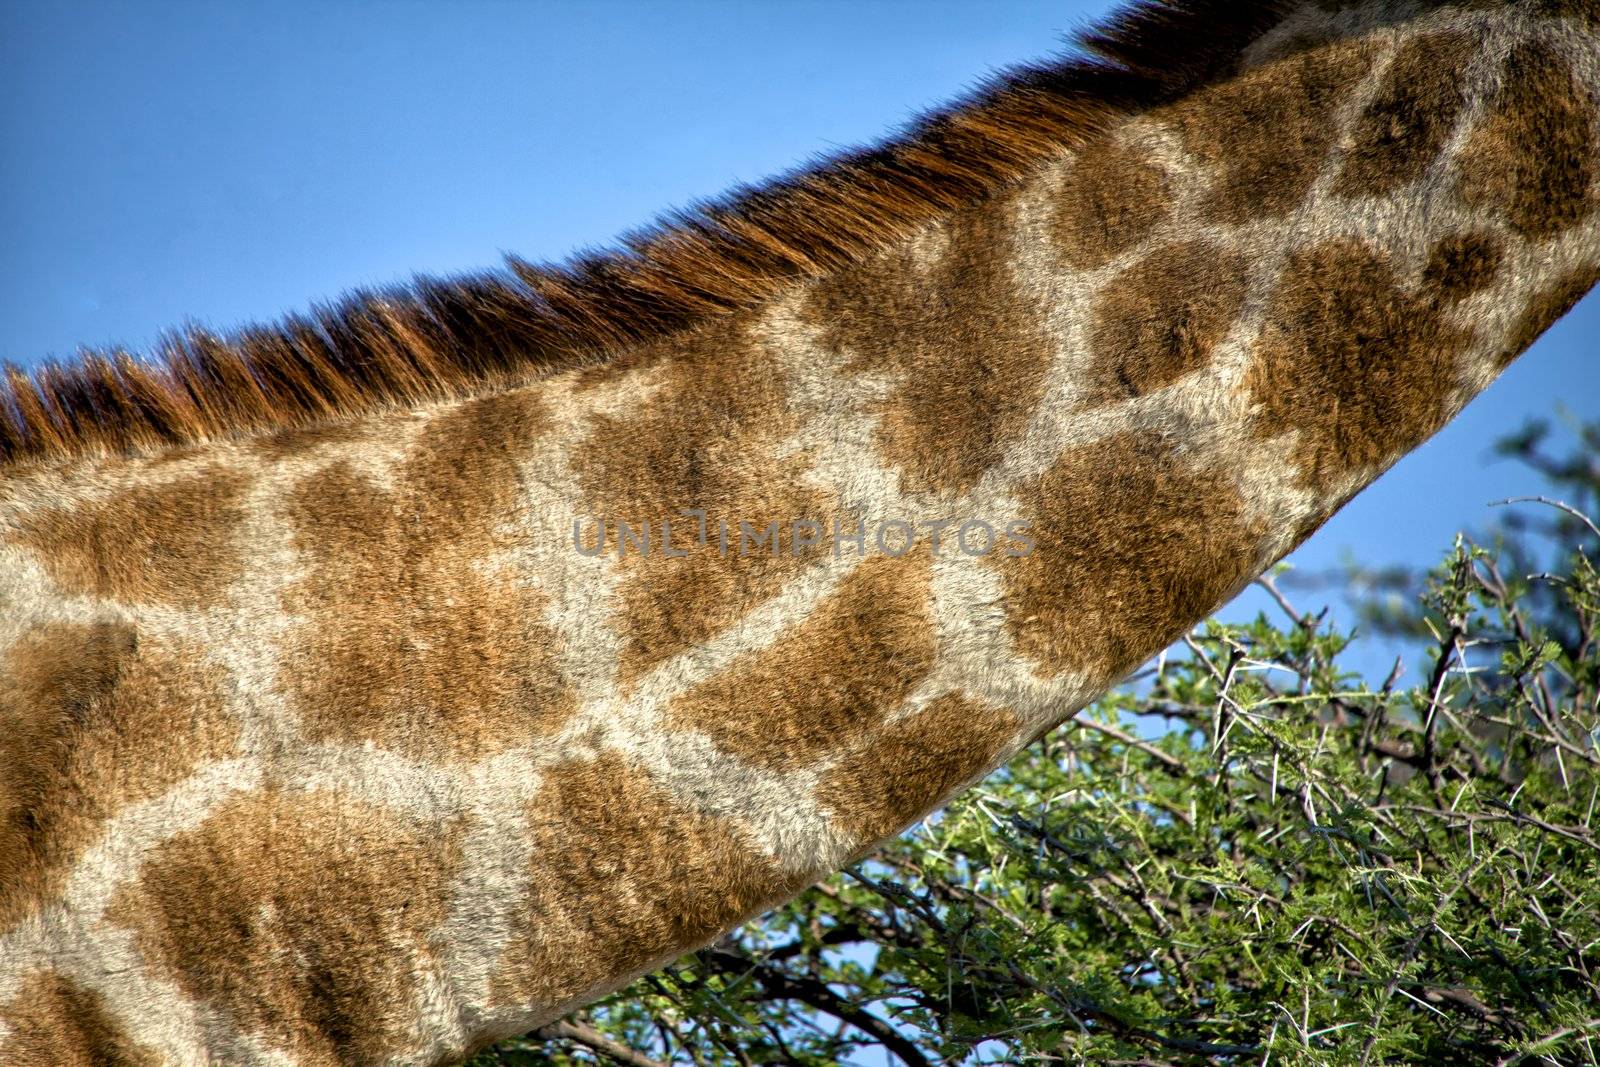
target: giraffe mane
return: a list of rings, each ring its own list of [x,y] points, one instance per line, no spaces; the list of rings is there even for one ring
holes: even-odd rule
[[[562,369],[603,361],[620,350],[762,303],[786,285],[842,269],[938,217],[980,201],[1134,114],[1176,99],[1233,71],[1247,46],[1299,5],[1293,0],[1141,0],[1074,38],[1077,46],[1055,60],[1003,71],[952,105],[922,115],[892,137],[663,216],[649,227],[623,236],[616,247],[551,265],[535,265],[509,255],[503,268],[347,294],[334,303],[222,334],[194,326],[166,335],[146,360],[122,350],[84,352],[68,363],[47,362],[31,373],[9,364],[0,378],[0,466],[89,455],[136,454],[178,445],[311,425],[519,384]]]

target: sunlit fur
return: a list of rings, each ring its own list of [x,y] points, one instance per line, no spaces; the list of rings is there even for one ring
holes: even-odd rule
[[[1115,683],[1309,535],[1354,493],[1449,420],[1600,277],[1600,0],[1307,3],[1145,5],[1099,41],[1103,57],[1021,73],[891,145],[712,207],[643,237],[635,251],[581,265],[352,303],[228,342],[189,338],[163,371],[91,362],[12,385],[0,480],[0,1063],[435,1064],[552,1019],[709,940],[875,847]],[[798,519],[841,531],[917,524],[911,550],[863,554],[800,536]],[[1021,532],[1030,551],[964,551],[962,522]],[[719,532],[745,522],[779,531],[763,551],[722,551]],[[615,529],[654,530],[653,551],[618,552]],[[583,543],[604,519],[610,541]]]

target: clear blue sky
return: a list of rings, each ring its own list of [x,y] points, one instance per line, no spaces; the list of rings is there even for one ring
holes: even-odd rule
[[[536,259],[558,257],[647,220],[662,208],[766,175],[817,153],[875,137],[916,110],[952,96],[984,72],[1052,50],[1062,34],[1110,8],[1108,0],[760,0],[546,0],[542,2],[94,3],[77,0],[0,0],[0,357],[25,364],[87,344],[146,347],[160,330],[189,318],[222,328],[277,314],[353,286],[492,264],[505,249]],[[1600,416],[1600,301],[1591,297],[1450,427],[1359,498],[1296,555],[1297,565],[1321,570],[1349,554],[1374,562],[1430,562],[1459,527],[1485,524],[1489,501],[1535,488],[1514,464],[1487,462],[1491,439],[1562,402],[1586,417]]]

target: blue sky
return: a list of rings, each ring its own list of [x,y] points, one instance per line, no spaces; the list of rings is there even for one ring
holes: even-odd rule
[[[353,286],[493,264],[503,249],[541,260],[604,241],[666,208],[785,168],[811,155],[873,138],[915,111],[957,93],[986,71],[1051,51],[1062,35],[1111,7],[1107,0],[760,0],[596,0],[279,3],[98,3],[79,0],[4,0],[0,23],[0,358],[25,364],[87,344],[147,347],[160,330],[189,318],[221,328],[275,315]],[[1513,463],[1488,461],[1490,441],[1560,402],[1585,417],[1600,417],[1600,367],[1590,339],[1600,334],[1600,301],[1591,296],[1444,432],[1369,489],[1295,555],[1298,566],[1323,570],[1348,555],[1374,562],[1429,563],[1460,527],[1486,524],[1489,501],[1537,488]],[[1264,600],[1254,595],[1228,613],[1252,611]]]

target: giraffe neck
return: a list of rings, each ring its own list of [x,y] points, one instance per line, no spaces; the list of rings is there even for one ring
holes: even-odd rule
[[[1097,695],[1288,551],[1379,472],[1436,431],[1600,275],[1596,158],[1600,14],[1591,3],[1302,6],[1254,45],[1243,73],[1124,123],[1095,144],[839,273],[702,328],[509,392],[242,442],[0,473],[0,1060],[25,1064],[122,1057],[130,1062],[435,1063],[552,1018],[713,937],[893,834]]]

